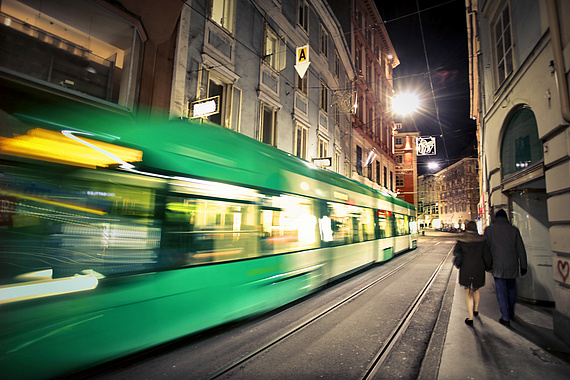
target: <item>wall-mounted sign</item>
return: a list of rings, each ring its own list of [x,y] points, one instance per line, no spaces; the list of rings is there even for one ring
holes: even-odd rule
[[[217,96],[206,99],[199,100],[192,103],[190,109],[191,118],[203,117],[218,113],[219,111],[219,104],[220,96]]]
[[[326,157],[322,158],[313,158],[312,161],[313,164],[319,167],[328,167],[332,166],[332,157]]]
[[[432,137],[418,137],[416,140],[417,156],[434,155],[436,154],[436,141],[435,137],[431,136]]]
[[[296,52],[296,63],[295,68],[299,76],[303,78],[310,64],[309,57],[309,46],[308,44],[304,46],[297,47]]]

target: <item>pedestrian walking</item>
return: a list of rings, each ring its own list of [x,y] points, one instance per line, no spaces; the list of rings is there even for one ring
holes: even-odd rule
[[[505,211],[501,209],[496,213],[494,223],[485,229],[484,234],[490,249],[493,262],[493,266],[492,273],[495,281],[496,293],[499,306],[501,313],[500,323],[506,326],[510,326],[510,320],[514,318],[516,299],[516,278],[523,276],[527,273],[527,260],[525,247],[519,229],[511,225]]]
[[[465,232],[460,235],[454,249],[454,264],[459,270],[459,284],[465,288],[465,296],[468,313],[468,318],[465,319],[465,323],[469,326],[473,326],[473,318],[478,315],[480,296],[479,289],[485,285],[485,271],[492,269],[492,260],[490,251],[484,237],[478,234],[476,222],[471,221],[467,223]]]

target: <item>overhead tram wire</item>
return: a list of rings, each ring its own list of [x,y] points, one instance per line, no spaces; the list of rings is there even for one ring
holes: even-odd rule
[[[440,117],[438,104],[435,96],[435,92],[433,83],[427,51],[427,45],[426,47],[425,37],[423,29],[421,15],[419,6],[419,2],[420,1],[416,0],[416,5],[418,10],[417,14],[418,14],[419,23],[422,40],[427,71],[427,73],[429,80],[432,97],[434,103],[437,121],[439,126],[441,136],[444,148],[446,159],[449,163],[449,157],[446,144]]]

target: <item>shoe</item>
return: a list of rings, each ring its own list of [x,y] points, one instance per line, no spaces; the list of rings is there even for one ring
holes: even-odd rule
[[[473,326],[473,320],[471,320],[468,318],[465,319],[465,324],[466,324],[471,327]]]
[[[473,311],[473,314],[476,318],[479,314],[479,312],[477,311]]]
[[[501,318],[500,317],[499,322],[503,325],[509,327],[510,325],[510,321],[508,320],[504,320]]]

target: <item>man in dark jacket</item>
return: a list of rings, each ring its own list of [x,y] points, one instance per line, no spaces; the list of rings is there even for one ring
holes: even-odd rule
[[[495,280],[497,298],[501,313],[500,323],[506,326],[510,326],[510,320],[514,317],[516,298],[516,279],[519,275],[525,275],[527,272],[527,260],[525,247],[519,230],[510,224],[505,211],[501,209],[495,214],[495,222],[484,230],[484,236],[489,246],[491,252],[493,263],[493,268],[492,272]]]

